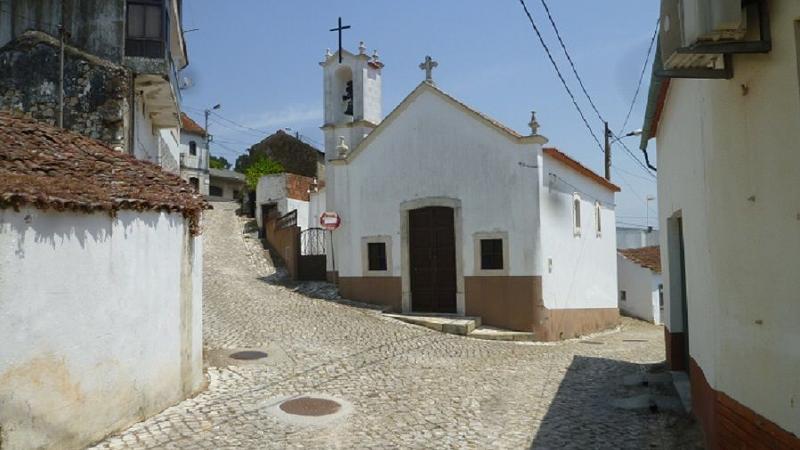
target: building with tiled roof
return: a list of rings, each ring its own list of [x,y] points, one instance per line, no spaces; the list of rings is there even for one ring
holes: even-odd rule
[[[202,214],[208,203],[183,180],[155,165],[110,148],[106,143],[30,119],[0,112],[0,316],[14,326],[0,326],[0,337],[6,357],[0,359],[0,414],[3,418],[3,448],[82,448],[132,422],[153,415],[195,393],[203,383],[201,310],[202,306]]]
[[[530,115],[529,133],[519,133],[449,95],[435,83],[431,72],[436,65],[429,58],[421,65],[427,76],[386,117],[382,117],[381,92],[382,65],[372,64],[376,59],[362,50],[357,54],[344,52],[326,56],[322,63],[324,94],[324,125],[326,162],[325,209],[339,214],[340,226],[332,235],[336,267],[328,260],[329,277],[338,279],[343,297],[377,304],[404,313],[444,313],[480,317],[483,324],[528,333],[536,340],[558,340],[597,331],[618,324],[614,197],[619,188],[560,150],[543,147],[549,140],[540,134],[537,118]]]
[[[208,147],[208,141],[209,137],[205,129],[200,126],[185,113],[181,113],[180,156],[180,172],[181,178],[188,182],[201,195],[208,196],[209,192],[210,182],[209,167],[210,155]]]
[[[619,298],[619,306],[621,313],[655,323],[662,323],[661,315],[663,308],[663,289],[661,273],[660,247],[656,245],[646,247],[619,249],[617,260]]]

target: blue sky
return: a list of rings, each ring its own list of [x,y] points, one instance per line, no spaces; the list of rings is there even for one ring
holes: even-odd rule
[[[417,65],[429,54],[440,63],[433,75],[438,86],[478,110],[525,134],[531,111],[536,109],[541,131],[551,143],[601,174],[604,156],[588,132],[552,68],[518,0],[386,0],[310,1],[239,0],[232,2],[193,0],[184,2],[184,29],[199,28],[187,34],[190,66],[180,75],[192,79],[192,86],[183,92],[184,109],[202,124],[202,109],[218,103],[223,105],[209,127],[217,142],[211,152],[232,161],[248,147],[279,128],[292,128],[312,142],[322,142],[322,74],[319,64],[326,48],[336,49],[336,34],[328,31],[340,16],[353,28],[344,32],[344,46],[354,52],[362,39],[370,51],[377,48],[383,62],[383,108],[386,115],[425,77]],[[658,15],[658,0],[548,0],[550,10],[590,95],[615,132],[619,132],[628,111]],[[656,193],[655,181],[618,146],[614,147],[612,180],[624,189],[617,197],[618,222],[645,224],[646,198]],[[525,0],[597,136],[601,139],[603,126],[580,91],[539,0]],[[649,79],[647,75],[626,132],[641,127]],[[638,137],[624,140],[639,158]],[[650,220],[653,225],[657,205],[650,201]]]

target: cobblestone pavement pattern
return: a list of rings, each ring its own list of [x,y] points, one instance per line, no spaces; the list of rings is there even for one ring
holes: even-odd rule
[[[216,203],[204,220],[204,337],[206,350],[277,346],[289,357],[277,362],[208,368],[209,389],[98,444],[96,448],[381,448],[510,448],[692,448],[680,423],[687,419],[667,413],[621,410],[610,406],[609,400],[641,394],[622,384],[621,379],[663,359],[663,329],[636,321],[624,320],[621,331],[602,334],[587,341],[572,341],[550,345],[485,341],[444,334],[385,318],[373,310],[304,296],[291,289],[271,283],[275,270],[257,240],[243,231],[245,222],[234,215],[232,205]],[[317,393],[347,400],[354,407],[350,415],[321,427],[281,422],[266,411],[272,398]]]

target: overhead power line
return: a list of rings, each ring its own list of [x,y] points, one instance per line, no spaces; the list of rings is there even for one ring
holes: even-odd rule
[[[644,77],[647,69],[649,60],[655,46],[655,42],[658,34],[660,23],[660,17],[657,21],[656,26],[649,45],[646,57],[644,61],[642,69],[640,73],[636,89],[622,126],[620,130],[619,134],[624,134],[627,125],[639,95],[643,82]]]
[[[545,0],[540,0],[544,8],[549,21],[554,29],[557,38],[575,77],[576,78],[581,89],[595,113],[596,113],[601,122],[606,122],[606,121],[598,109],[592,98],[588,92],[578,72],[571,56],[562,38],[559,30],[551,14],[548,6]]]
[[[519,0],[528,18],[530,23],[547,55],[561,82],[587,129],[598,146],[599,149],[604,152],[604,147],[592,128],[567,83],[550,50],[545,41],[530,12],[524,0]]]

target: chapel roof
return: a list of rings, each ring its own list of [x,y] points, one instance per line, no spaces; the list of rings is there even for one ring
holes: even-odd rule
[[[206,137],[206,130],[189,117],[187,114],[182,112],[181,115],[181,129],[184,131]]]
[[[543,153],[561,162],[572,169],[593,181],[605,187],[614,192],[619,192],[621,188],[580,163],[576,160],[570,157],[556,148],[550,148],[544,148]]]
[[[103,210],[113,215],[120,210],[181,212],[189,221],[192,234],[199,234],[201,212],[209,207],[206,201],[178,176],[164,171],[158,166],[112,149],[102,142],[31,119],[0,112],[0,208],[19,208],[24,206],[61,211],[68,210],[89,213]]]
[[[647,246],[649,247],[622,249],[618,250],[618,253],[627,259],[635,263],[656,273],[661,273],[660,246]]]

